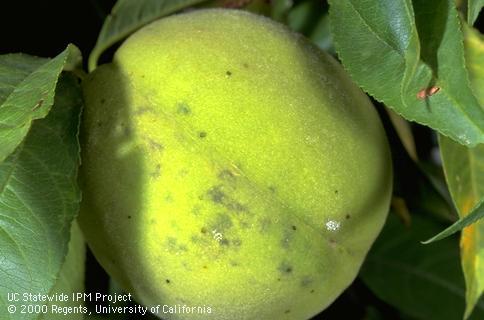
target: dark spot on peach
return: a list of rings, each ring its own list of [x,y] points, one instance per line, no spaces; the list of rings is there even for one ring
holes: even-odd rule
[[[290,313],[290,312],[289,308],[288,310],[285,310],[284,313],[286,314]]]
[[[337,193],[340,191],[336,190],[334,192],[335,194],[339,194]]]
[[[127,218],[130,219],[131,219],[131,216],[129,214]]]
[[[209,231],[204,227],[202,227],[201,229],[201,233],[205,234]]]
[[[281,273],[286,274],[291,274],[293,270],[293,268],[288,262],[284,261],[279,265],[278,269]]]
[[[207,133],[203,131],[199,132],[199,137],[201,138],[205,138],[207,135]]]
[[[209,268],[205,265],[204,264],[203,269],[207,269]]]
[[[329,241],[329,243],[332,248],[336,248],[337,247],[337,243],[335,239],[330,238]]]
[[[227,180],[231,181],[234,180],[235,176],[233,172],[231,170],[225,169],[221,171],[220,170],[218,177],[222,180]]]
[[[222,232],[232,227],[233,224],[231,218],[227,214],[223,213],[218,213],[216,219],[212,225],[210,227],[211,230],[217,230],[217,232]]]
[[[274,186],[269,186],[269,190],[273,193],[277,192],[276,191],[276,187]]]
[[[220,185],[212,187],[208,192],[209,197],[210,196],[212,201],[216,203],[222,203],[225,197],[225,193],[222,191],[222,187]]]
[[[350,214],[346,214],[345,218],[348,219],[352,218],[351,217]]]
[[[168,285],[171,281],[169,279],[166,279],[165,281]]]
[[[223,190],[223,186],[221,185],[216,185],[207,191],[207,193],[211,200],[215,203],[223,206],[229,210],[234,212],[237,213],[248,211],[248,208],[242,204],[230,198]]]
[[[153,171],[154,172],[151,172],[150,176],[155,179],[160,177],[161,173],[161,165],[159,164],[158,163]]]
[[[150,138],[147,138],[148,142],[148,144],[149,148],[155,151],[162,152],[164,148],[163,145],[154,140]]]
[[[313,288],[310,292],[310,293],[314,293],[315,291]]]
[[[230,210],[238,212],[243,212],[248,211],[247,207],[235,201],[231,201],[226,204],[226,207]]]
[[[100,101],[101,104],[104,104],[106,101],[103,97]]]
[[[243,62],[245,63],[242,64],[244,68],[248,68],[249,67],[248,63]]]
[[[311,277],[307,276],[302,278],[300,283],[301,287],[307,287],[313,283],[313,279]]]
[[[296,231],[297,229],[295,225],[292,225],[292,230]]]
[[[232,72],[230,71],[226,71],[226,75],[229,76],[233,75],[232,74]]]
[[[177,108],[177,113],[183,115],[187,115],[191,114],[191,110],[189,106],[186,103],[182,102],[183,103],[178,103]]]

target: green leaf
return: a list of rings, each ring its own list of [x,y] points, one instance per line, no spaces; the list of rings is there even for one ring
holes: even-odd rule
[[[201,3],[206,0],[118,0],[111,13],[105,20],[97,40],[96,44],[89,57],[89,71],[93,71],[97,66],[99,58],[104,51],[119,41],[125,38],[138,29],[147,24],[159,18],[176,12],[193,5]]]
[[[423,244],[429,244],[443,239],[463,229],[464,228],[473,224],[484,217],[484,200],[471,209],[469,213],[436,235],[426,241],[422,241]],[[483,247],[480,241],[477,240],[476,233],[481,234],[482,230],[476,230],[473,228],[468,230],[467,234],[464,234],[461,242],[462,252],[464,256],[467,251],[472,251],[466,254],[472,254],[469,260],[472,266],[469,266],[471,272],[472,270],[473,278],[478,274],[483,274],[480,268],[476,273],[475,266],[475,261],[483,258],[475,255],[479,252],[475,252]],[[482,292],[482,285],[480,285],[481,289],[479,295],[476,296],[478,298]]]
[[[466,24],[464,24],[464,34],[465,38],[464,40],[466,64],[469,71],[469,76],[471,84],[471,88],[478,100],[482,108],[484,108],[484,36],[475,29],[471,28]]]
[[[364,1],[348,0],[330,0],[330,16],[335,46],[343,64],[355,81],[367,92],[390,107],[410,121],[415,121],[430,127],[462,144],[472,146],[484,142],[484,113],[470,89],[467,72],[464,66],[463,40],[457,13],[453,0],[413,0],[398,0],[390,1],[368,0]]]
[[[467,21],[469,25],[473,25],[477,18],[481,10],[484,5],[484,0],[468,0],[467,17]]]
[[[426,320],[430,319],[449,320],[461,319],[464,312],[465,300],[465,293],[464,282],[459,263],[459,250],[457,238],[448,238],[429,246],[420,245],[420,239],[427,237],[439,230],[440,225],[427,218],[413,214],[411,224],[408,228],[397,219],[395,214],[390,214],[385,227],[370,251],[361,270],[360,275],[369,288],[381,299],[409,315],[418,319]],[[480,301],[477,305],[475,313],[472,319],[484,319],[484,301]]]
[[[439,136],[439,144],[447,183],[452,197],[461,219],[425,243],[436,241],[462,229],[461,240],[461,260],[467,287],[467,306],[465,316],[469,316],[484,290],[484,221],[475,222],[484,216],[484,143],[471,148],[464,147],[445,137]],[[484,106],[484,42],[478,32],[473,30],[464,23],[466,65],[469,71],[472,89],[479,100],[480,104]]]
[[[2,142],[0,146],[0,164],[8,155],[12,153],[25,137],[31,125],[32,120],[44,118],[48,113],[53,103],[55,90],[59,75],[63,68],[69,55],[70,50],[74,50],[72,46],[68,46],[64,51],[55,58],[50,60],[34,57],[22,54],[14,54],[0,55],[0,141]]]
[[[74,221],[71,228],[71,238],[69,242],[67,255],[64,263],[60,271],[58,279],[50,293],[50,295],[57,294],[67,294],[70,297],[66,301],[56,301],[48,303],[48,312],[40,317],[39,320],[66,320],[67,315],[70,320],[83,320],[83,313],[69,312],[67,314],[52,310],[58,310],[62,308],[73,308],[83,306],[83,301],[76,301],[70,298],[73,293],[84,293],[84,288],[85,246],[84,240],[80,229],[76,221]],[[54,305],[55,309],[52,309]]]
[[[21,293],[46,294],[50,292],[56,281],[67,252],[71,224],[79,209],[80,193],[77,183],[78,166],[80,162],[78,137],[79,117],[82,102],[79,84],[74,76],[67,74],[61,77],[57,85],[54,105],[50,113],[43,119],[34,121],[30,130],[23,142],[0,165],[0,301],[0,319],[13,320],[19,319],[26,320],[33,319],[36,314],[7,313],[7,305],[16,305],[18,310],[23,302],[7,302],[7,293]]]

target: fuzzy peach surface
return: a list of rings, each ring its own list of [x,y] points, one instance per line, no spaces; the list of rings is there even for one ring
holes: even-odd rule
[[[197,308],[195,312],[158,314],[165,319],[308,319],[328,306],[355,278],[366,254],[385,221],[391,193],[391,163],[386,138],[378,116],[368,99],[352,82],[336,61],[278,23],[246,12],[233,10],[211,9],[170,16],[150,24],[134,34],[119,48],[112,63],[99,68],[84,82],[85,106],[82,133],[83,158],[82,173],[84,195],[80,223],[93,252],[106,270],[144,305],[184,305]]]

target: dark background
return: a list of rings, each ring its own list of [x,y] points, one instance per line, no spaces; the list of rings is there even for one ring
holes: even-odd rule
[[[0,3],[0,54],[21,52],[42,57],[53,57],[63,51],[68,43],[72,43],[79,47],[83,55],[85,65],[89,54],[94,46],[103,21],[117,0],[25,0],[9,1],[8,5],[5,0]],[[385,319],[400,320],[399,312],[383,302],[373,295],[363,283],[357,279],[331,306],[314,319],[363,319],[367,316],[368,306],[378,309]],[[108,292],[109,278],[95,260],[90,252],[88,252],[86,282],[86,291],[95,292]],[[430,150],[432,143],[432,133],[425,128],[417,126],[414,133],[421,138],[420,143],[427,139],[424,149]],[[483,31],[482,24],[483,16],[482,12],[479,19],[481,32]],[[391,131],[387,126],[387,133],[394,137]]]

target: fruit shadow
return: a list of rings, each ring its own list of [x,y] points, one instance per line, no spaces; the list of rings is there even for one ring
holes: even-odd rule
[[[137,105],[133,105],[133,100],[129,95],[132,88],[130,83],[115,64],[102,65],[87,79],[85,87],[85,107],[82,118],[80,139],[82,152],[81,176],[80,181],[82,192],[81,212],[79,220],[89,246],[96,259],[112,279],[127,293],[131,293],[136,301],[145,301],[146,295],[160,297],[159,290],[155,296],[150,290],[158,285],[150,283],[150,270],[145,262],[149,254],[143,240],[146,230],[144,215],[147,197],[146,186],[150,183],[146,165],[148,155],[142,142],[138,136],[135,122]],[[163,298],[158,303],[163,304]]]

